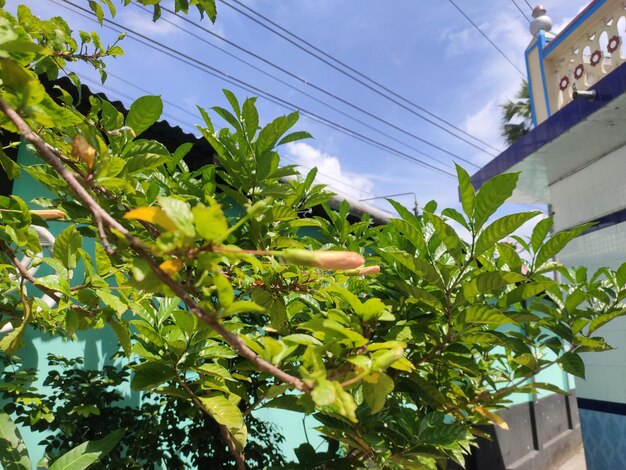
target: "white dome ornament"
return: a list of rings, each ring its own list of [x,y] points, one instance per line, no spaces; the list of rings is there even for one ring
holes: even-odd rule
[[[553,25],[551,18],[546,15],[546,9],[541,5],[537,5],[533,10],[532,15],[534,19],[530,24],[529,28],[532,35],[536,37],[540,30],[541,31],[549,32]]]

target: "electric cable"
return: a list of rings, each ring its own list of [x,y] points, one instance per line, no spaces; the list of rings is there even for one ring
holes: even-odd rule
[[[511,0],[517,9],[528,23],[530,23],[531,22],[527,15],[521,8],[517,3],[515,0]]]
[[[330,128],[380,149],[388,151],[394,155],[431,170],[452,178],[456,178],[454,174],[442,169],[371,138],[295,105],[270,93],[264,91],[242,80],[236,78],[220,70],[146,36],[134,31],[125,31],[121,25],[109,19],[104,19],[107,28],[119,33],[126,32],[131,39],[199,70],[205,73],[242,89],[261,96],[265,99],[289,110],[299,110],[305,116]],[[89,15],[82,15],[95,22],[91,11],[77,5],[69,0],[60,0]],[[68,8],[56,0],[48,0],[63,7]]]
[[[277,35],[301,50],[314,57],[341,73],[377,94],[392,102],[414,115],[422,119],[458,139],[479,150],[492,156],[496,156],[491,152],[456,134],[440,124],[430,119],[410,108],[406,105],[375,88],[352,74],[341,69],[332,63],[315,53],[308,50],[301,45],[290,39],[283,34],[273,29],[267,25],[230,4],[225,0],[221,0],[224,4],[248,18],[262,27]],[[331,57],[331,60],[334,60],[360,76],[364,76],[366,80],[372,82],[392,95],[397,96],[402,100],[409,103],[421,111],[445,123],[459,132],[491,148],[497,152],[501,152],[497,148],[466,132],[449,122],[413,102],[406,99],[386,87],[376,82],[338,60]],[[298,39],[317,50],[314,46],[299,37]],[[253,11],[248,7],[243,6],[247,9]],[[320,50],[322,54],[327,55],[327,54]],[[277,25],[278,28],[285,29]],[[272,22],[264,17],[267,21]],[[197,25],[189,20],[192,24]],[[255,12],[259,16],[263,16],[259,14]],[[297,37],[291,33],[287,33]]]
[[[201,36],[197,35],[162,16],[159,21],[163,21],[188,34],[202,42],[218,50],[232,58],[252,68],[262,74],[271,78],[293,90],[352,120],[373,131],[420,154],[425,157],[450,168],[454,167],[424,152],[416,147],[399,140],[390,134],[379,129],[356,117],[316,97],[264,70],[247,61],[212,43]],[[252,53],[232,42],[212,32],[192,23],[201,29],[218,38],[238,49],[292,76],[301,81],[302,79],[279,67],[263,58]],[[186,19],[179,16],[162,6],[163,10],[184,20]],[[145,11],[150,11],[146,8],[137,4],[132,4]],[[478,168],[478,166],[469,161],[465,162]]]
[[[309,86],[322,93],[342,103],[347,106],[364,114],[377,121],[385,124],[399,132],[415,139],[422,143],[438,150],[458,160],[478,168],[476,164],[452,152],[397,125],[335,94],[303,78],[244,48],[199,25],[185,17],[177,14],[166,7],[161,7],[161,9],[173,15],[203,31],[226,42],[230,45],[250,55],[272,67],[279,70],[305,85]],[[472,146],[492,156],[496,155],[481,148],[470,142],[467,142]],[[432,157],[436,162],[442,162],[438,159]],[[182,30],[190,34],[188,30]]]
[[[471,18],[452,0],[448,0],[465,18],[494,48],[514,67],[523,78],[527,77],[510,58],[489,38]]]
[[[148,94],[153,95],[154,93],[126,79],[118,75],[107,70],[107,76],[110,76],[116,79],[143,92]],[[184,108],[169,100],[162,98],[163,102],[189,115],[196,118],[202,117],[198,113],[194,113],[185,108]]]
[[[121,91],[104,84],[98,83],[98,81],[84,75],[85,74],[74,72],[82,81],[85,81],[91,83],[102,90],[110,92],[119,97],[124,98],[132,102],[136,99],[129,95]],[[161,115],[171,120],[185,125],[192,129],[195,129],[195,125],[174,116],[165,112]]]
[[[134,101],[134,98],[118,90],[99,83],[95,80],[74,71],[81,80],[89,82],[103,90],[108,91],[129,100]],[[338,178],[332,176],[326,173],[322,172],[318,169],[318,173],[323,176],[351,188],[361,192],[369,196],[373,196],[373,194],[363,190],[363,189]],[[154,93],[114,74],[107,72],[107,75],[117,78],[131,86],[145,93],[153,95]],[[289,157],[282,156],[281,159],[289,161],[296,165],[309,170],[313,168],[302,164]],[[170,115],[169,117],[172,119],[192,127],[195,126],[187,122],[183,121]],[[187,111],[183,107],[181,110]],[[199,117],[191,113],[194,117]],[[167,116],[164,112],[163,116]]]
[[[530,3],[529,4],[528,0],[524,0],[526,4],[531,10],[532,11],[534,9]]]

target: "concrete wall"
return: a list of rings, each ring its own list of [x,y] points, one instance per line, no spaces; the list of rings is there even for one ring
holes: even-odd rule
[[[599,219],[603,221],[598,229],[587,233],[573,240],[559,256],[559,260],[567,266],[584,265],[592,272],[603,265],[616,269],[626,260],[626,224],[621,216],[626,206],[626,147],[622,147],[590,163],[586,166],[554,183],[550,187],[556,230],[563,230],[584,222]],[[582,354],[586,369],[586,380],[576,378],[579,414],[588,470],[626,470],[626,317],[621,317],[597,331],[597,335],[604,337],[615,350],[599,353]]]

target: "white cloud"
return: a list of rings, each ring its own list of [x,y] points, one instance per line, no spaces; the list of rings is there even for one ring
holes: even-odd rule
[[[463,54],[476,46],[476,40],[478,40],[478,33],[472,28],[467,28],[456,31],[448,27],[442,34],[442,40],[446,45],[445,54],[446,58],[453,58]]]
[[[295,159],[297,164],[303,166],[303,172],[306,173],[310,168],[317,167],[318,171],[316,178],[317,183],[326,184],[332,190],[341,195],[355,199],[364,199],[372,196],[372,192],[375,186],[374,182],[366,175],[344,171],[341,167],[341,164],[338,158],[322,152],[308,144],[299,142],[301,143],[291,143],[286,146],[287,155]]]

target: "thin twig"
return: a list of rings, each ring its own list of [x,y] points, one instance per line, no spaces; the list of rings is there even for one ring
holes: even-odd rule
[[[303,392],[309,392],[312,388],[301,380],[258,356],[254,351],[250,349],[238,335],[225,328],[220,322],[217,316],[202,309],[181,284],[175,281],[159,267],[150,254],[149,248],[138,238],[100,206],[92,196],[78,181],[75,174],[69,170],[39,136],[28,125],[16,111],[0,97],[0,109],[15,125],[20,135],[37,149],[38,154],[57,171],[75,194],[77,199],[109,228],[117,231],[126,238],[133,250],[146,261],[150,268],[161,282],[166,285],[186,304],[190,311],[212,328],[243,357],[247,359],[261,372],[267,373]]]
[[[4,244],[5,243],[0,242],[0,249],[10,260],[15,266],[20,274],[22,281],[26,280],[35,285],[37,282],[36,278],[28,272],[28,270],[20,261],[12,250]],[[45,294],[49,296],[58,303],[60,301],[60,297],[52,290],[44,286],[38,284],[37,287]]]

